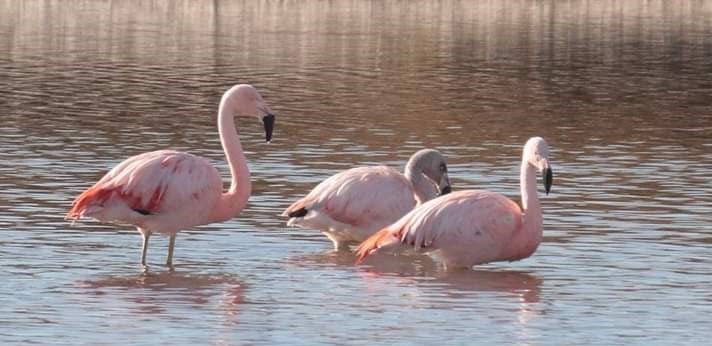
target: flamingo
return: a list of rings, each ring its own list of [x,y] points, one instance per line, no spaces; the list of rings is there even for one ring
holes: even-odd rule
[[[332,176],[319,184],[305,197],[293,203],[281,215],[289,218],[287,225],[321,230],[333,243],[335,251],[348,250],[348,244],[352,242],[361,242],[380,229],[394,222],[418,205],[437,196],[439,188],[441,194],[448,194],[451,190],[445,158],[440,152],[432,149],[422,149],[412,155],[406,165],[404,174],[386,166],[364,167],[352,168]]]
[[[542,239],[543,225],[542,213],[536,189],[536,170],[543,174],[545,191],[548,196],[553,180],[552,170],[549,163],[549,148],[544,139],[539,137],[532,137],[524,145],[521,167],[520,181],[522,198],[522,209],[517,203],[498,193],[479,190],[464,190],[434,199],[417,207],[394,223],[379,231],[359,245],[357,252],[358,258],[357,263],[361,263],[368,255],[381,250],[392,251],[404,248],[413,248],[418,251],[438,254],[446,270],[462,268],[470,268],[475,265],[497,261],[515,261],[529,257],[535,252]]]
[[[231,184],[227,192],[223,192],[223,183],[219,172],[207,159],[183,152],[168,150],[153,151],[130,157],[113,168],[96,183],[76,198],[65,218],[74,220],[89,217],[105,222],[134,225],[143,237],[141,263],[145,267],[149,237],[155,232],[170,236],[167,263],[171,267],[176,235],[179,230],[210,223],[226,221],[238,215],[245,206],[251,193],[250,174],[236,128],[234,115],[262,117],[267,142],[271,141],[275,117],[257,90],[252,85],[240,84],[232,87],[222,95],[218,113],[218,127],[220,139],[230,171]]]

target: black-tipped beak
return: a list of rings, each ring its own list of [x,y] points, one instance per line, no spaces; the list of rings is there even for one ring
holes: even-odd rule
[[[548,195],[551,189],[551,187],[553,183],[553,173],[551,168],[546,168],[544,172],[544,181],[545,191],[547,195]]]
[[[275,116],[272,114],[268,114],[262,118],[264,126],[266,141],[267,143],[271,142],[275,120]]]
[[[445,195],[451,192],[452,192],[451,186],[449,185],[445,185],[447,186],[442,187],[440,195]]]

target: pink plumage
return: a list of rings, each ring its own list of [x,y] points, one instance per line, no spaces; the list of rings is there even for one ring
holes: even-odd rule
[[[450,188],[445,161],[440,153],[431,149],[424,149],[414,154],[407,165],[405,175],[387,166],[357,167],[335,174],[316,186],[308,195],[289,206],[281,215],[289,217],[288,225],[317,229],[323,232],[334,244],[335,249],[347,249],[349,243],[362,241],[378,230],[395,221],[421,202],[433,198],[439,193],[438,187],[447,192]]]
[[[222,181],[218,172],[208,160],[186,153],[167,150],[161,150],[130,157],[115,167],[93,186],[77,197],[72,208],[67,214],[68,218],[90,217],[105,222],[128,223],[150,231],[168,235],[173,235],[182,229],[209,222],[211,212],[219,200],[222,189]]]
[[[425,252],[436,252],[442,260],[446,268],[466,268],[479,264],[497,261],[513,261],[528,257],[535,252],[542,239],[542,214],[535,186],[537,169],[545,175],[545,189],[548,194],[552,181],[552,174],[548,159],[549,151],[546,142],[538,136],[529,140],[524,148],[522,163],[521,186],[523,210],[509,198],[497,193],[478,190],[469,190],[457,192],[431,200],[417,207],[396,222],[378,232],[362,243],[357,250],[359,263],[369,255],[380,250],[397,251],[404,248],[410,248]]]
[[[231,185],[227,192],[223,192],[223,182],[216,168],[206,159],[187,153],[169,150],[162,150],[145,153],[131,157],[118,164],[95,184],[77,197],[66,217],[76,220],[87,216],[100,221],[134,225],[143,236],[141,263],[145,266],[148,241],[152,233],[168,235],[170,239],[167,263],[171,266],[176,233],[180,230],[203,224],[225,221],[239,214],[246,204],[251,192],[250,174],[235,126],[234,115],[263,116],[267,141],[271,140],[274,117],[258,92],[250,85],[242,84],[230,88],[222,97],[218,114],[218,125],[220,138],[231,173]]]

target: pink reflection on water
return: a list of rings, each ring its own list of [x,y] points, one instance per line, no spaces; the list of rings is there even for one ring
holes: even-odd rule
[[[116,276],[109,276],[97,279],[79,281],[74,284],[75,288],[90,290],[90,293],[97,295],[120,295],[133,304],[130,309],[139,314],[166,314],[169,310],[179,306],[184,305],[218,311],[224,317],[227,324],[237,324],[235,317],[239,312],[240,307],[245,301],[244,297],[247,285],[232,275],[226,274],[215,274],[187,273],[171,271],[155,272],[146,271],[136,275]]]

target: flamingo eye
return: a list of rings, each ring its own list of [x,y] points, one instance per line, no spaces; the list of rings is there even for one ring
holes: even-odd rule
[[[443,163],[442,163],[439,168],[441,170],[439,171],[443,173],[447,172],[447,168],[445,164]]]

